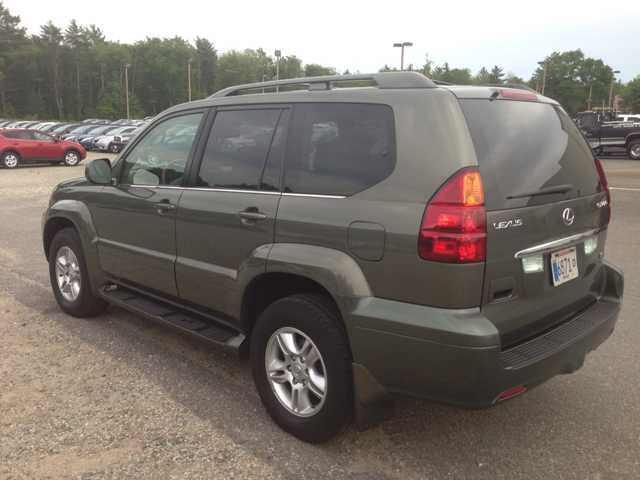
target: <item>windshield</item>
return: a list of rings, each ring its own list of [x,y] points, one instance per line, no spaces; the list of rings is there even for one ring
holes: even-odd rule
[[[499,210],[550,203],[591,195],[600,191],[600,182],[591,151],[581,132],[570,117],[559,106],[535,102],[498,100],[462,99],[460,102],[469,126],[478,159],[483,185],[487,210]],[[523,193],[539,192],[542,188],[555,193],[522,197]],[[559,188],[567,185],[571,185],[572,189]]]

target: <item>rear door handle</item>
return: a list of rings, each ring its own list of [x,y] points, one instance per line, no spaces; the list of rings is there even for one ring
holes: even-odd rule
[[[256,207],[249,207],[243,211],[237,213],[237,216],[242,219],[243,223],[249,225],[255,224],[256,221],[264,220],[267,218],[266,214],[259,212]]]
[[[159,214],[165,212],[176,209],[174,204],[164,203],[158,203],[153,206],[155,207]]]

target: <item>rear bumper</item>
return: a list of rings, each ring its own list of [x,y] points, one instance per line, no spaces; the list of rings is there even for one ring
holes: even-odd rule
[[[528,390],[559,374],[575,372],[583,365],[586,354],[595,349],[611,335],[617,321],[622,300],[624,282],[622,272],[603,261],[604,276],[603,289],[597,301],[556,328],[515,347],[502,351],[498,332],[491,322],[485,318],[479,308],[456,310],[439,309],[374,298],[336,297],[343,312],[351,344],[354,362],[364,367],[385,391],[392,395],[406,395],[464,407],[483,408],[493,406],[504,392],[523,386]]]

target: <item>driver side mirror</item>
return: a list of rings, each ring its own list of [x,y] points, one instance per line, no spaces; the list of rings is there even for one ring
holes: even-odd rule
[[[100,185],[111,185],[112,168],[109,159],[105,158],[99,158],[101,159],[96,159],[87,164],[85,171],[85,178],[92,183]]]

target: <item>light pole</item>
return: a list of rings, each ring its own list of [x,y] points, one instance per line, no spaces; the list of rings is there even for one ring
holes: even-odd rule
[[[612,77],[610,89],[609,103],[608,104],[609,110],[611,107],[611,101],[612,91],[614,80],[615,75],[616,73],[620,73],[620,71],[613,71],[612,73]]]
[[[125,77],[126,97],[127,118],[128,120],[130,119],[129,108],[129,104],[128,83],[128,69],[132,66],[128,63],[125,67]]]
[[[275,55],[277,60],[276,67],[276,80],[279,80],[279,60],[281,56],[281,51],[279,50],[275,50]],[[280,91],[279,90],[279,89],[280,88],[276,87],[276,92]]]
[[[547,65],[552,65],[554,61],[549,61],[545,60],[543,61],[539,61],[538,64],[540,65],[544,65],[544,71],[543,76],[542,89],[541,94],[544,95],[545,88],[546,82],[546,77]]]
[[[590,91],[588,101],[588,112],[590,109],[590,107],[592,99],[592,84],[589,84],[590,88]]]
[[[401,47],[401,71],[403,71],[404,48],[405,46],[408,47],[413,46],[412,42],[405,42],[403,43],[394,43],[394,47]]]
[[[267,75],[265,72],[262,76],[262,82],[264,83],[266,79]],[[263,87],[262,92],[263,93],[265,93],[265,89]]]
[[[191,102],[191,73],[190,75],[191,70],[191,66],[192,64],[195,60],[192,58],[191,57],[188,61],[188,84],[189,82],[188,90],[189,102]]]

